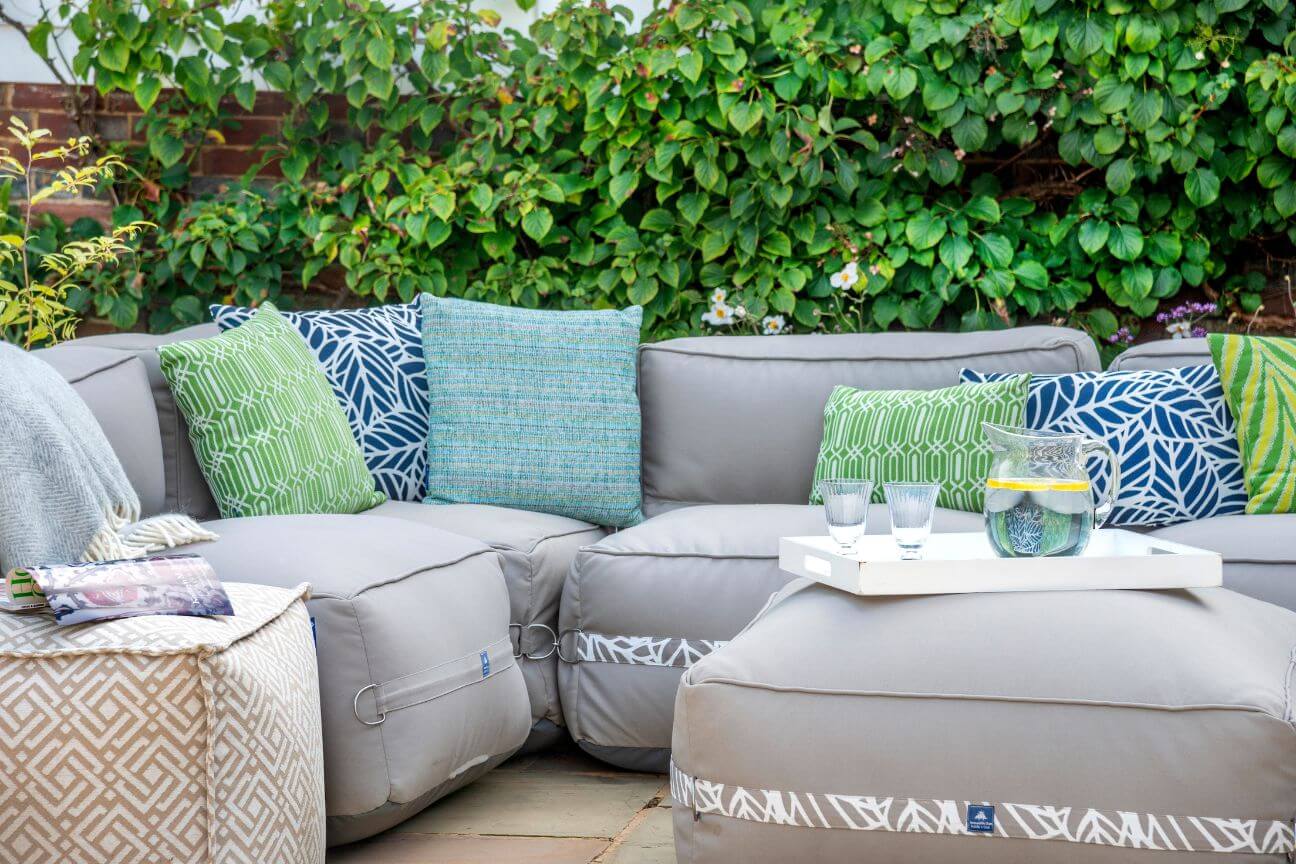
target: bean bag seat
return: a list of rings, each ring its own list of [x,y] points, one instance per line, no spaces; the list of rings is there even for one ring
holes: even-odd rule
[[[1174,591],[1039,592],[866,599],[799,581],[792,584],[743,634],[684,673],[675,708],[672,777],[676,846],[680,863],[809,861],[824,862],[1123,862],[1284,860],[1294,850],[1292,816],[1296,811],[1296,739],[1292,700],[1296,613],[1220,588]]]

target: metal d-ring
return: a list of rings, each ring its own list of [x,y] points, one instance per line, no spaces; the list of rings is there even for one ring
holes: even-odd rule
[[[356,694],[353,701],[353,711],[358,721],[367,726],[378,726],[383,724],[387,718],[386,712],[379,712],[379,718],[375,721],[368,721],[360,717],[358,704],[361,697],[366,691],[377,688],[380,684],[370,684],[360,689]]]
[[[516,629],[517,636],[516,647],[512,655],[515,660],[526,656],[522,650],[522,639],[525,628],[519,623],[511,623],[507,626],[510,637],[510,642],[513,643],[513,634]]]
[[[564,653],[562,643],[563,638],[569,633],[582,634],[583,630],[577,627],[564,629],[558,633],[555,643],[556,648],[560,661],[570,664],[575,664],[582,662],[579,654],[573,659],[569,659]]]
[[[529,653],[523,654],[527,659],[537,661],[546,659],[557,651],[559,651],[558,639],[557,635],[553,629],[547,625],[538,623],[535,623],[525,626],[524,630],[528,631],[531,629],[542,629],[548,632],[550,639],[548,650],[542,654],[533,654]]]

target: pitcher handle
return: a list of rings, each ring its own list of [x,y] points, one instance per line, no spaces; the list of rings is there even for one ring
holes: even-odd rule
[[[1109,464],[1110,470],[1110,480],[1103,501],[1095,505],[1094,519],[1095,527],[1101,527],[1108,519],[1112,511],[1118,493],[1120,480],[1120,471],[1117,458],[1111,447],[1104,442],[1092,439],[1088,439],[1082,446],[1080,452],[1082,459],[1086,460],[1095,453],[1105,456]]]

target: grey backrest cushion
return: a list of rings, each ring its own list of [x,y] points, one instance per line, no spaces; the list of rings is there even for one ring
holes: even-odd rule
[[[1116,357],[1108,367],[1114,371],[1139,371],[1168,369],[1213,364],[1206,337],[1161,340],[1133,346]]]
[[[132,354],[72,342],[33,352],[36,356],[53,366],[89,406],[122,464],[127,477],[139,497],[144,516],[162,512],[166,499],[163,448],[157,416],[146,369],[141,359]]]
[[[182,512],[199,519],[219,518],[219,512],[199,466],[188,437],[187,425],[179,411],[161,369],[156,349],[160,344],[216,336],[219,331],[215,324],[204,324],[163,335],[120,333],[80,338],[68,344],[112,349],[138,357],[144,363],[152,393],[161,440],[165,483],[164,505],[158,512]]]
[[[691,504],[806,503],[822,434],[824,404],[833,387],[840,384],[865,389],[931,389],[958,385],[961,367],[991,372],[1060,373],[1101,369],[1093,339],[1081,331],[1057,327],[1025,327],[1008,330],[967,333],[920,333],[707,337],[676,339],[640,347],[639,381],[643,428],[642,448],[645,515]]]

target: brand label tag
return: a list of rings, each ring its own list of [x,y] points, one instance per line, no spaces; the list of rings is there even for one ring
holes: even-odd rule
[[[995,809],[994,805],[974,804],[969,804],[967,808],[966,821],[967,831],[975,833],[993,833],[995,826]]]
[[[490,673],[490,659],[487,651],[483,650],[479,654],[481,666],[481,673],[483,678],[489,677]]]

